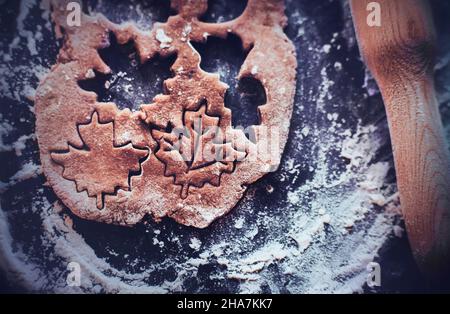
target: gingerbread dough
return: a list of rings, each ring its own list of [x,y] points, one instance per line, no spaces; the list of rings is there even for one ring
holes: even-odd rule
[[[35,100],[36,128],[43,170],[50,185],[63,203],[74,213],[82,218],[123,225],[133,225],[149,214],[158,221],[167,215],[182,224],[202,228],[232,209],[243,195],[248,185],[277,168],[287,139],[295,89],[296,58],[294,47],[282,30],[287,21],[282,0],[250,0],[241,16],[231,21],[217,24],[200,22],[198,18],[207,10],[207,0],[172,0],[171,5],[178,13],[165,23],[155,23],[150,31],[142,31],[130,23],[117,25],[100,15],[93,16],[81,15],[81,26],[67,26],[67,1],[52,0],[52,15],[57,35],[64,37],[64,44],[59,53],[57,62],[38,87]],[[142,64],[157,55],[164,57],[175,54],[177,58],[172,67],[173,76],[164,82],[164,92],[142,106],[140,111],[119,110],[116,104],[98,102],[96,93],[80,89],[78,82],[92,76],[94,70],[106,74],[112,72],[98,54],[98,49],[109,46],[109,32],[114,33],[121,45],[133,40]],[[252,126],[253,140],[249,140],[241,129],[231,128],[231,112],[224,104],[224,96],[228,86],[222,82],[217,74],[208,73],[200,69],[200,56],[189,42],[204,42],[208,36],[225,38],[229,32],[239,36],[248,55],[240,70],[238,78],[253,77],[261,82],[265,89],[267,102],[259,108],[260,124]],[[197,146],[212,152],[215,159],[207,158],[198,153]],[[173,130],[185,130],[181,135]]]

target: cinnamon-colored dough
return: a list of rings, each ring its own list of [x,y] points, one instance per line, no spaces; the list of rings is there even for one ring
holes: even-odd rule
[[[58,36],[64,36],[64,44],[59,53],[57,62],[39,85],[36,95],[36,129],[43,169],[49,183],[57,195],[70,210],[82,218],[123,225],[134,225],[149,213],[156,221],[167,215],[182,224],[202,228],[232,209],[243,195],[247,186],[277,168],[287,139],[295,89],[296,60],[294,47],[282,30],[286,23],[283,0],[249,0],[245,11],[235,20],[217,24],[200,22],[197,18],[207,10],[207,0],[172,0],[171,5],[179,14],[170,17],[166,23],[155,23],[151,31],[147,32],[137,29],[133,24],[114,24],[101,15],[92,16],[82,15],[81,26],[67,26],[66,1],[52,0],[52,16]],[[174,76],[164,82],[164,94],[157,95],[151,103],[142,105],[140,111],[119,110],[115,104],[98,102],[96,94],[79,88],[77,82],[91,76],[93,70],[106,74],[112,72],[98,55],[98,50],[109,45],[109,32],[113,32],[121,45],[133,40],[141,61],[145,62],[158,54],[163,57],[176,54],[176,60],[171,68]],[[231,128],[231,118],[232,112],[223,105],[227,85],[221,82],[218,75],[205,72],[199,67],[200,57],[189,42],[204,42],[208,35],[225,38],[229,32],[239,36],[248,55],[240,70],[238,78],[253,77],[261,82],[267,95],[267,103],[259,107],[260,125],[252,126],[255,137],[254,142],[249,140],[241,130]],[[224,160],[207,161],[191,152],[192,161],[180,159],[187,149],[200,142],[213,151],[223,153],[228,157]],[[200,134],[190,125],[195,119],[205,126],[218,126],[217,130]],[[189,134],[179,139],[166,129],[187,129]],[[185,148],[184,152],[169,150],[176,143]],[[223,137],[217,142],[216,133],[222,133]]]

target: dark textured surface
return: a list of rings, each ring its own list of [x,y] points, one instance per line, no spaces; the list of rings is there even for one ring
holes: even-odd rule
[[[356,45],[349,45],[348,38],[338,37],[337,42],[326,56],[309,49],[313,36],[315,46],[320,47],[329,42],[335,32],[343,33],[349,20],[348,12],[344,12],[342,3],[338,1],[289,1],[286,10],[289,20],[286,32],[298,49],[298,78],[295,105],[303,104],[305,111],[294,110],[291,130],[299,129],[310,121],[315,121],[316,125],[327,127],[327,117],[316,109],[316,97],[321,69],[324,64],[342,63],[344,71],[328,73],[330,78],[337,82],[330,90],[334,100],[325,103],[325,111],[336,111],[347,118],[345,127],[353,129],[360,118],[364,124],[377,124],[380,138],[388,139],[388,133],[385,115],[381,98],[379,94],[364,98],[366,90],[363,86],[365,73]],[[113,266],[137,272],[148,263],[157,264],[181,254],[195,255],[188,245],[188,238],[195,236],[205,242],[212,238],[227,236],[226,228],[235,215],[240,214],[240,204],[233,212],[204,230],[183,227],[168,219],[157,225],[149,219],[133,228],[118,227],[82,220],[72,215],[67,209],[63,211],[74,220],[74,228],[96,252],[97,256],[105,258]],[[233,124],[254,124],[257,120],[256,107],[266,101],[259,82],[237,82],[235,77],[245,55],[237,38],[228,38],[227,40],[211,39],[205,44],[194,44],[202,56],[202,68],[208,71],[221,73],[223,81],[230,86],[225,104],[234,110],[246,104],[240,114],[235,116]],[[162,89],[162,79],[170,75],[169,67],[173,60],[153,60],[142,66],[133,65],[128,56],[133,52],[133,48],[114,45],[101,53],[103,57],[114,73],[125,72],[138,68],[138,73],[131,83],[131,91],[139,91],[132,97],[122,91],[127,81],[119,77],[108,92],[103,87],[107,76],[79,83],[82,88],[97,91],[101,100],[117,102],[119,106],[132,108],[152,97]],[[380,251],[377,260],[382,266],[382,287],[373,290],[365,287],[365,292],[429,292],[446,290],[444,282],[431,286],[421,278],[412,258],[406,237],[400,238],[392,237]],[[265,187],[269,184],[279,191],[285,191],[300,186],[315,174],[305,171],[297,180],[282,182],[276,179],[277,173],[269,174],[252,187],[255,210],[245,218],[256,223],[258,212],[269,209],[273,216],[281,216],[285,197],[284,193],[268,194]],[[199,266],[198,275],[183,283],[184,291],[197,292],[236,292],[237,282],[224,279],[209,280],[209,274],[220,271],[222,266],[217,263]],[[12,229],[13,237],[25,246],[25,250],[33,253],[33,260],[45,260],[47,252],[39,249],[40,216],[35,212],[28,215]],[[39,189],[46,180],[41,176],[18,184],[4,193],[1,200],[3,209],[10,210],[33,202],[30,191]],[[24,134],[32,133],[35,119],[29,109],[0,94],[1,110],[3,117],[16,122],[16,127]],[[33,140],[34,149],[24,151],[22,156],[16,157],[14,152],[2,152],[0,180],[5,181],[19,169],[23,160],[32,160],[38,163],[37,143]],[[288,142],[284,158],[293,157],[305,169],[315,165],[315,143],[320,139],[311,136],[304,140],[302,154],[297,153],[298,143],[292,141],[292,135]],[[10,42],[15,31],[15,22],[18,12],[18,1],[1,1],[2,9],[0,26],[3,52],[6,48],[3,43]],[[203,19],[213,23],[220,15],[226,20],[239,15],[243,8],[241,1],[213,1],[212,5]],[[124,1],[105,1],[104,14],[114,22],[139,19]],[[153,243],[153,235],[147,232],[157,228],[163,233],[178,235],[184,250],[180,254],[179,246],[169,240],[161,250]],[[449,11],[446,1],[433,1],[439,33],[448,28]],[[42,64],[53,64],[58,48],[52,34],[44,29],[45,45]],[[165,280],[174,280],[177,275],[174,268],[169,267],[152,273],[147,280],[148,284],[159,285]],[[155,20],[164,21],[171,13],[166,1],[162,6],[156,1],[147,1],[145,7],[153,11]],[[291,14],[298,10],[309,19],[304,29],[308,36],[297,36],[298,30]],[[392,161],[390,143],[386,139],[374,161]],[[21,291],[19,283],[6,283],[3,274],[0,278],[0,291],[7,292]],[[336,171],[345,167],[346,161],[336,153],[331,152],[328,157]],[[261,228],[254,241],[264,243],[266,235],[272,231]],[[29,57],[25,50],[20,56],[16,56],[13,62],[19,64]],[[41,193],[51,200],[56,200],[50,188],[45,188]],[[37,20],[27,20],[26,23],[39,23],[40,10],[31,13]],[[48,268],[56,267],[58,261],[45,261]],[[392,170],[388,177],[391,182],[395,182],[395,175]],[[135,259],[140,261],[135,264],[126,263]],[[8,135],[11,139],[17,138],[13,132]],[[268,286],[262,292],[273,292]],[[139,23],[145,27],[147,22],[143,20]],[[343,47],[339,50],[334,48],[339,44]],[[90,6],[95,7],[95,1],[91,1]],[[42,290],[51,290],[50,286]]]

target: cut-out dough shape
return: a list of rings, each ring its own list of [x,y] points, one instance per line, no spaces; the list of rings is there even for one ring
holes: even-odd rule
[[[152,132],[153,136],[160,144],[160,149],[155,154],[158,159],[165,163],[166,167],[165,172],[165,176],[174,176],[174,183],[182,186],[181,196],[184,200],[188,194],[189,185],[200,187],[207,183],[218,187],[220,183],[220,177],[224,171],[230,173],[234,170],[234,161],[239,161],[245,158],[246,153],[235,150],[230,143],[224,143],[218,128],[219,118],[207,116],[206,107],[202,106],[198,111],[188,111],[184,113],[184,124],[185,128],[176,132],[167,133],[156,130]]]
[[[167,215],[182,224],[203,228],[232,209],[244,194],[247,186],[277,168],[287,139],[295,89],[296,60],[294,47],[282,30],[287,21],[282,0],[250,0],[241,16],[229,22],[215,24],[201,22],[197,19],[207,10],[207,0],[172,0],[171,5],[179,14],[170,17],[166,23],[155,23],[150,31],[139,30],[131,23],[116,25],[101,15],[91,16],[82,14],[80,26],[67,26],[66,0],[51,0],[52,16],[57,36],[64,37],[64,44],[59,53],[57,62],[38,87],[35,100],[36,130],[43,169],[50,185],[61,200],[71,211],[82,218],[123,225],[133,225],[149,214],[158,221]],[[78,81],[92,77],[93,70],[106,74],[111,71],[98,54],[98,50],[107,47],[110,32],[114,33],[120,45],[133,40],[142,63],[157,55],[164,57],[176,54],[176,59],[171,68],[174,76],[164,82],[164,94],[157,95],[150,103],[142,105],[140,111],[119,110],[115,104],[98,102],[96,94],[79,88]],[[238,78],[251,77],[260,81],[266,91],[267,103],[259,107],[260,124],[252,126],[255,141],[249,141],[242,130],[230,128],[232,112],[224,106],[224,96],[228,86],[220,81],[219,76],[199,69],[200,57],[189,42],[204,42],[209,35],[224,38],[230,33],[239,36],[248,54],[240,70]],[[224,152],[232,158],[221,161],[207,162],[193,153],[193,159],[187,163],[166,154],[173,142],[172,130],[187,127],[191,135],[177,140],[192,148],[192,138],[215,151]],[[216,132],[224,135],[218,139],[207,132],[199,135],[187,125],[193,117],[201,118],[204,124],[216,126]],[[143,152],[150,155],[142,162]],[[103,156],[98,152],[109,151]],[[88,154],[95,150],[99,153]],[[141,171],[135,176],[136,169]]]
[[[89,196],[97,198],[97,206],[100,210],[103,206],[103,193],[113,194],[117,188],[128,190],[129,186],[128,178],[131,172],[138,172],[140,168],[139,160],[146,157],[149,151],[133,148],[131,144],[119,147],[114,147],[113,128],[113,122],[102,124],[98,123],[98,116],[94,112],[91,123],[84,125],[80,125],[78,129],[81,137],[86,146],[86,149],[79,149],[69,146],[69,151],[65,153],[52,153],[52,159],[56,162],[64,167],[63,177],[76,182],[78,192],[86,190]]]

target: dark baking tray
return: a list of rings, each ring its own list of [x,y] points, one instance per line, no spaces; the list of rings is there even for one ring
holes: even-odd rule
[[[392,164],[392,155],[383,103],[374,81],[364,82],[366,75],[353,34],[348,6],[344,1],[331,0],[311,1],[287,1],[286,13],[290,21],[285,31],[295,44],[298,55],[296,106],[291,123],[291,133],[314,120],[316,128],[325,130],[330,126],[327,117],[317,109],[317,95],[320,82],[320,72],[324,65],[340,62],[344,71],[328,73],[329,77],[336,83],[328,90],[333,100],[325,102],[325,111],[336,112],[346,117],[346,127],[355,130],[359,119],[364,124],[373,124],[377,126],[376,134],[383,142],[373,162],[386,161]],[[300,186],[313,176],[313,172],[304,171],[294,181],[293,176],[281,183],[278,171],[267,175],[251,187],[252,211],[242,210],[240,204],[229,214],[202,230],[181,226],[166,218],[158,225],[149,218],[132,228],[113,226],[79,219],[66,209],[62,212],[74,220],[74,228],[94,250],[98,257],[103,257],[117,269],[137,270],[143,263],[153,264],[182,255],[193,258],[199,254],[189,247],[189,238],[194,235],[203,242],[231,236],[228,227],[237,216],[244,215],[247,222],[255,223],[259,212],[269,212],[275,217],[282,217],[288,191]],[[259,85],[253,81],[236,82],[235,77],[245,54],[241,51],[239,39],[231,37],[226,40],[212,39],[206,44],[195,44],[203,58],[202,65],[206,70],[215,71],[225,62],[227,70],[221,79],[230,85],[226,105],[241,112],[233,122],[239,124],[252,124],[256,122],[256,106],[264,102],[264,93]],[[406,237],[399,238],[392,236],[385,243],[376,259],[382,266],[383,286],[372,289],[364,287],[365,292],[395,292],[440,291],[447,286],[430,286],[422,279],[412,258]],[[132,87],[143,90],[145,96],[131,99],[114,88],[108,93],[100,86],[103,79],[81,83],[84,88],[98,92],[101,100],[115,101],[123,107],[134,108],[135,104],[152,97],[161,90],[162,78],[170,76],[168,65],[174,60],[166,59],[146,65],[137,75]],[[30,212],[10,226],[12,234],[44,269],[59,267],[57,260],[47,261],[47,252],[40,250],[40,215]],[[199,266],[197,275],[183,282],[183,292],[236,292],[238,283],[233,280],[208,277],[212,273],[220,273],[222,267],[218,262]],[[16,101],[0,95],[2,117],[14,122],[17,130],[10,133],[5,140],[12,142],[21,134],[33,133],[34,117],[26,105],[33,106],[32,102],[22,97]],[[316,165],[316,143],[321,140],[319,131],[298,143],[289,138],[282,162],[293,158],[304,170]],[[11,210],[33,204],[32,191],[42,188],[45,180],[43,175],[16,185],[1,195],[2,207]],[[11,152],[2,152],[0,179],[6,183],[27,159],[39,163],[37,142],[31,139],[21,157]],[[16,18],[19,13],[20,1],[0,1],[2,10],[0,14],[1,49],[4,53],[17,32]],[[60,43],[54,39],[54,34],[44,29],[39,56],[30,56],[28,50],[18,51],[11,62],[11,66],[19,66],[29,58],[40,58],[40,63],[47,67],[54,63]],[[449,51],[450,2],[434,0],[432,4],[439,36],[441,57]],[[210,1],[211,5],[203,20],[214,22],[219,15],[229,19],[239,15],[246,1]],[[137,1],[105,1],[101,11],[115,23],[139,17],[128,6]],[[131,45],[117,47],[112,37],[113,46],[101,54],[114,71],[131,69],[126,56],[134,50]],[[143,7],[152,12],[154,20],[163,21],[172,13],[167,1],[144,1]],[[156,229],[179,236],[181,247],[167,243],[162,249],[154,244],[152,230]],[[153,273],[148,279],[149,284],[156,285],[176,277],[175,270],[169,267]],[[19,283],[7,281],[4,273],[0,281],[0,292],[26,291]],[[329,152],[329,161],[338,172],[348,162],[336,152]],[[288,292],[282,289],[289,279],[280,274],[275,264],[271,270],[279,292]],[[25,23],[30,26],[43,24],[40,9],[34,7]],[[334,32],[339,34],[329,54],[317,53],[317,49],[330,42]],[[254,246],[264,243],[273,230],[260,228]],[[300,37],[295,12],[300,12],[308,20],[303,25],[305,32]],[[449,124],[448,102],[441,105],[445,124]],[[57,200],[50,188],[44,187],[43,194],[50,200]],[[387,181],[395,183],[395,171],[391,168]],[[90,0],[85,3],[85,9],[96,6],[98,1]],[[142,261],[135,267],[128,264],[136,256]],[[278,193],[271,194],[266,190],[270,184]],[[275,292],[267,285],[260,288],[264,292]],[[367,96],[368,87],[376,91]],[[42,291],[51,291],[52,287],[43,287]],[[297,110],[300,105],[304,107],[303,111]],[[355,228],[365,228],[363,223]]]

